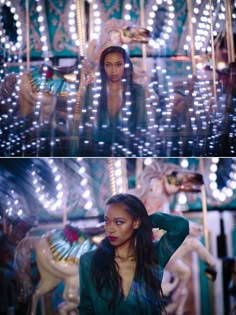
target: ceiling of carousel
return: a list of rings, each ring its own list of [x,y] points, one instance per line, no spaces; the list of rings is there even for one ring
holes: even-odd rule
[[[189,44],[191,31],[195,39],[196,54],[205,54],[211,48],[211,22],[210,18],[212,13],[213,33],[214,38],[219,40],[226,31],[227,7],[223,1],[206,1],[196,0],[190,2],[181,0],[177,1],[155,0],[110,1],[94,0],[93,1],[84,1],[83,13],[84,12],[83,28],[85,44],[85,55],[89,40],[96,39],[103,31],[103,27],[108,20],[113,18],[125,21],[128,23],[147,28],[151,31],[152,37],[147,46],[148,54],[152,56],[190,56],[190,49]],[[30,53],[32,60],[39,59],[44,59],[46,54],[50,57],[74,57],[78,55],[79,38],[76,17],[76,0],[31,1],[19,0],[2,0],[0,4],[1,16],[1,22],[0,26],[1,36],[0,50],[3,57],[16,58],[13,53],[20,52],[26,58],[26,29],[30,28]],[[141,44],[132,44],[130,48],[131,55],[141,55]],[[235,30],[235,8],[234,1],[231,1],[232,23],[232,29]],[[188,19],[191,10],[192,24]],[[213,11],[209,9],[212,2]],[[103,36],[107,36],[104,31]]]
[[[142,172],[147,166],[157,162],[161,169],[163,164],[180,166],[182,170],[187,170],[202,174],[207,196],[207,204],[208,210],[234,210],[236,205],[236,158],[211,158],[199,159],[195,158],[171,159],[121,159],[97,158],[95,164],[93,159],[83,158],[56,159],[44,158],[20,158],[16,159],[0,159],[0,180],[1,184],[0,199],[0,223],[3,231],[13,225],[15,229],[20,223],[28,228],[34,226],[52,223],[61,224],[67,221],[75,222],[75,224],[94,225],[101,221],[105,202],[113,193],[130,192],[137,186],[137,180]],[[177,193],[171,200],[171,209],[201,212],[202,208],[202,192],[198,191],[182,192]]]

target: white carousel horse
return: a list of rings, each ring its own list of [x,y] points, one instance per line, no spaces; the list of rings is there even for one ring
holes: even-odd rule
[[[51,151],[52,138],[57,138],[58,142],[54,149],[59,151],[56,155],[65,155],[65,151],[71,150],[68,155],[77,155],[79,138],[80,116],[84,98],[84,94],[87,84],[94,81],[97,65],[96,61],[101,52],[102,47],[113,45],[123,46],[123,44],[142,43],[146,43],[150,38],[150,32],[146,29],[133,25],[126,21],[122,20],[111,19],[103,25],[103,30],[102,35],[97,42],[93,41],[88,44],[88,57],[82,59],[78,56],[77,60],[74,65],[67,67],[59,67],[43,64],[35,66],[21,75],[12,73],[11,76],[7,75],[0,83],[0,102],[3,106],[0,110],[0,120],[2,114],[7,113],[9,118],[14,124],[19,122],[14,130],[14,135],[18,140],[17,133],[24,133],[24,138],[22,146],[29,148],[29,152],[25,155],[37,155],[35,144],[42,137],[45,145],[40,147],[40,151],[45,149]],[[136,81],[141,78],[147,78],[143,74],[139,67],[135,67]],[[7,131],[3,135],[4,139],[9,136]],[[12,151],[17,142],[12,142]],[[9,120],[3,119],[3,122],[9,124]],[[94,55],[94,59],[91,60],[91,51]],[[42,155],[50,154],[47,152]],[[10,130],[6,127],[4,130]]]
[[[97,66],[100,58],[100,56],[103,50],[110,46],[117,46],[128,45],[136,43],[140,43],[147,44],[151,37],[151,33],[148,29],[137,26],[130,22],[129,21],[112,18],[106,22],[103,28],[103,32],[102,32],[97,40],[94,39],[89,42],[87,54],[87,59],[89,63],[93,65],[94,69]],[[134,70],[137,77],[141,77],[142,75],[139,68]]]
[[[74,66],[68,67],[54,67],[47,65],[36,66],[35,69],[25,72],[19,80],[19,112],[20,116],[25,117],[31,114],[35,109],[36,103],[40,100],[40,111],[42,120],[48,120],[56,109],[57,111],[57,98],[61,96],[59,108],[62,108],[62,104],[64,101],[66,109],[66,101],[70,93],[76,95],[76,91],[74,91],[74,86],[78,80],[77,76],[74,71],[78,71],[78,63],[80,63],[79,58]],[[151,37],[151,32],[147,29],[134,25],[127,21],[112,18],[103,25],[103,31],[98,40],[93,40],[88,43],[87,59],[82,62],[82,64],[86,78],[83,82],[82,92],[88,83],[94,80],[96,68],[102,50],[109,46],[114,45],[121,46],[125,44],[140,43],[147,43]],[[8,84],[8,81],[13,82],[12,77],[8,76],[7,75],[0,86],[0,96],[2,95],[7,99],[12,93],[12,87],[9,91],[9,95],[5,88]],[[16,77],[15,75],[14,84],[16,83]],[[67,95],[63,100],[63,96]]]
[[[131,192],[139,197],[144,203],[149,214],[158,211],[170,213],[171,198],[177,193],[181,191],[192,192],[200,192],[200,187],[203,183],[202,175],[182,168],[174,164],[170,163],[153,162],[151,165],[145,167],[138,180],[137,188]],[[210,279],[215,280],[216,275],[215,264],[215,259],[207,249],[202,244],[199,238],[203,235],[203,230],[201,225],[190,221],[190,233],[182,244],[170,259],[165,269],[170,273],[176,276],[175,281],[171,283],[165,281],[169,281],[167,272],[164,274],[163,289],[164,294],[168,296],[172,290],[171,302],[167,307],[167,311],[179,315],[183,315],[188,294],[187,285],[191,275],[191,268],[184,259],[184,256],[189,253],[196,252],[201,259],[206,263],[207,267],[205,273]]]
[[[80,255],[85,252],[94,248],[94,243],[88,238],[77,228],[68,225],[62,230],[54,230],[40,237],[36,237],[32,236],[26,237],[17,245],[15,253],[15,269],[21,291],[21,295],[25,301],[32,294],[30,310],[30,315],[36,315],[37,307],[40,297],[56,288],[60,282],[64,282],[63,301],[58,307],[59,315],[65,315],[69,314],[71,315],[78,314],[79,294],[79,280],[78,267]],[[37,267],[40,275],[40,281],[35,290],[32,281],[32,276],[31,263],[33,250],[35,250]],[[94,228],[94,231],[101,233],[101,228]],[[94,232],[87,228],[87,231]]]

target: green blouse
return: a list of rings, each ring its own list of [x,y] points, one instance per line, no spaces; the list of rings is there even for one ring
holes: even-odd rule
[[[162,280],[164,268],[172,255],[182,243],[189,232],[189,224],[188,220],[182,217],[163,213],[155,213],[150,216],[153,228],[159,228],[165,230],[166,232],[159,241],[154,242],[156,253],[158,258],[160,273],[160,280]],[[93,250],[82,255],[80,259],[79,269],[80,279],[80,296],[79,315],[112,315],[110,310],[108,308],[108,303],[111,293],[109,290],[103,289],[102,296],[98,296],[95,286],[91,278],[90,270],[91,262],[94,252]],[[136,315],[140,314],[140,307],[137,305],[135,292],[138,290],[133,279],[129,293],[126,300],[120,299],[120,295],[118,295],[116,307],[115,315]],[[145,309],[144,314],[149,315],[150,311],[149,306],[145,303]],[[142,288],[138,288],[140,291]]]
[[[105,94],[102,98],[98,100],[97,110],[96,108],[96,115],[94,111],[95,109],[93,103],[93,94],[94,84],[88,84],[85,92],[83,105],[81,119],[82,131],[81,137],[85,139],[89,139],[92,135],[93,140],[98,141],[107,141],[112,142],[116,140],[120,140],[121,134],[121,129],[127,127],[131,134],[136,134],[140,130],[146,128],[146,119],[145,96],[145,92],[143,87],[139,84],[133,83],[130,93],[130,103],[129,108],[125,108],[124,100],[121,107],[114,117],[112,119],[108,113],[107,98]],[[93,120],[90,119],[91,116],[95,116]]]

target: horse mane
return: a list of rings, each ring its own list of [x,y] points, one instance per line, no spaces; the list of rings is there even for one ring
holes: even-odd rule
[[[153,161],[151,165],[146,166],[142,172],[139,176],[137,180],[137,184],[135,189],[131,190],[130,192],[138,197],[142,200],[146,198],[144,197],[148,194],[150,187],[151,179],[156,178],[160,180],[165,176],[170,174],[174,171],[176,170],[183,169],[177,165],[173,163],[169,163],[161,161]]]

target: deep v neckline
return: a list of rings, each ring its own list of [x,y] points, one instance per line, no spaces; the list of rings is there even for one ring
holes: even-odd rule
[[[119,258],[116,261],[118,269],[121,279],[121,285],[123,294],[122,295],[122,299],[125,301],[127,301],[132,291],[135,277],[136,269],[136,263],[135,259],[125,261]]]
[[[109,112],[109,107],[107,102],[107,110],[108,116],[110,121],[113,121],[117,118],[115,117],[120,117],[120,113],[122,108],[123,103],[121,101],[121,103],[118,107],[117,105],[117,110],[113,113],[112,114],[114,114],[115,115],[111,115],[111,112],[110,110]]]
[[[123,302],[125,302],[126,303],[128,299],[131,294],[132,288],[133,288],[134,276],[133,279],[132,279],[130,287],[127,295],[122,297]]]

